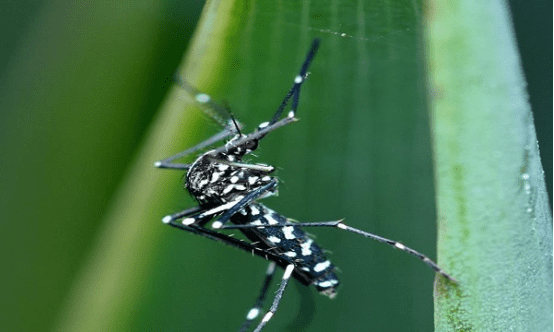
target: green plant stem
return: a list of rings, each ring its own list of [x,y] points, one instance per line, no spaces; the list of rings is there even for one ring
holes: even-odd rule
[[[432,109],[432,123],[435,154],[437,198],[439,226],[439,264],[460,281],[458,285],[437,282],[435,292],[435,331],[552,331],[552,221],[531,111],[527,99],[525,85],[507,6],[504,1],[434,1],[428,3],[427,18],[428,63]]]

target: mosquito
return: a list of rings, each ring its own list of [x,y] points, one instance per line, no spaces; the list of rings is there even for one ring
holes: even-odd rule
[[[278,179],[271,174],[275,171],[274,166],[241,162],[243,158],[257,149],[259,143],[268,133],[294,122],[300,97],[301,88],[308,76],[308,69],[319,47],[319,39],[314,39],[298,74],[294,79],[292,87],[285,96],[270,121],[261,123],[253,133],[242,134],[241,127],[229,110],[212,101],[209,96],[201,92],[183,79],[177,79],[177,83],[194,98],[204,111],[224,127],[223,131],[180,153],[155,163],[155,167],[185,171],[184,187],[199,205],[167,216],[161,220],[166,224],[246,251],[269,261],[262,287],[252,309],[247,312],[246,319],[238,331],[245,332],[261,313],[266,296],[277,266],[285,269],[280,284],[269,309],[264,314],[253,332],[260,332],[276,312],[289,281],[292,277],[307,286],[313,285],[318,292],[331,298],[335,297],[340,282],[335,273],[335,266],[326,256],[323,249],[302,229],[306,227],[332,227],[358,234],[389,245],[417,257],[442,276],[451,281],[457,281],[426,256],[398,242],[348,226],[343,220],[315,222],[298,222],[283,216],[258,201],[277,193]],[[176,163],[175,161],[204,149],[231,136],[230,140],[221,146],[203,153],[191,164]],[[231,229],[239,229],[250,242],[237,239],[220,231]],[[290,109],[284,118],[283,113],[290,102]],[[211,228],[205,227],[212,220]]]

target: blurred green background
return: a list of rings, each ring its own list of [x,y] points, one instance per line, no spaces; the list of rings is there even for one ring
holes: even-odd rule
[[[5,266],[1,279],[0,322],[1,331],[46,331],[62,326],[67,310],[67,299],[77,279],[97,258],[92,254],[104,246],[108,210],[116,209],[130,169],[141,166],[159,176],[150,164],[136,166],[138,154],[152,137],[147,136],[196,25],[204,1],[128,1],[124,2],[4,1],[1,5],[2,51],[0,55],[0,184],[1,256]],[[268,137],[259,152],[260,160],[278,167],[281,196],[265,203],[286,215],[305,222],[345,218],[351,225],[398,240],[434,257],[435,248],[433,175],[427,113],[420,2],[369,2],[361,9],[348,1],[341,6],[284,1],[267,8],[257,1],[247,8],[246,36],[238,36],[245,48],[230,55],[229,70],[237,81],[221,83],[214,98],[228,101],[239,119],[251,128],[268,118],[290,85],[312,37],[320,36],[323,43],[302,96],[299,114],[301,121]],[[257,294],[266,265],[262,260],[162,225],[158,218],[193,204],[180,189],[180,174],[165,175],[172,177],[164,198],[154,194],[150,199],[163,201],[157,218],[129,221],[137,227],[152,227],[154,240],[133,253],[148,266],[132,279],[118,282],[138,284],[116,325],[109,325],[106,330],[153,331],[230,331],[238,327]],[[317,229],[317,240],[332,252],[330,257],[340,269],[343,286],[333,302],[306,288],[291,286],[267,331],[368,331],[430,331],[433,325],[432,304],[433,273],[415,259],[375,243],[338,231]],[[550,197],[552,193],[552,2],[511,1],[515,29],[529,90]],[[195,143],[218,129],[200,115],[194,129],[180,134]],[[272,40],[266,40],[266,30],[275,31]],[[288,44],[286,49],[274,49],[280,43]],[[156,158],[168,156],[164,150]]]

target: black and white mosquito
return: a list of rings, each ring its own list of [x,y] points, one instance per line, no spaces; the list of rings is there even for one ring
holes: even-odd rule
[[[270,261],[259,295],[239,331],[246,331],[254,320],[260,315],[266,295],[277,266],[285,269],[280,285],[270,308],[263,316],[254,331],[261,331],[275,313],[290,278],[294,278],[306,286],[312,285],[321,293],[331,298],[335,296],[339,281],[335,273],[335,267],[326,257],[322,248],[312,240],[302,228],[307,227],[333,227],[355,233],[387,244],[417,257],[438,273],[451,281],[456,281],[424,255],[400,243],[346,225],[342,220],[318,222],[297,222],[283,216],[262,204],[257,200],[276,194],[278,181],[273,175],[274,167],[262,164],[242,163],[242,158],[256,149],[260,141],[270,132],[294,121],[299,100],[301,88],[308,75],[308,68],[317,51],[320,42],[315,39],[293,84],[270,121],[260,124],[255,132],[246,135],[241,132],[241,128],[229,111],[214,103],[208,95],[202,93],[183,80],[178,82],[211,117],[225,127],[222,132],[191,148],[166,159],[155,163],[155,167],[187,171],[183,186],[197,202],[198,206],[164,217],[163,222],[177,228],[247,251]],[[225,145],[201,154],[192,164],[173,163],[174,161],[203,149],[232,135],[234,136]],[[251,242],[242,241],[220,232],[225,229],[239,229]],[[282,118],[282,114],[292,98],[292,105],[286,116]],[[210,229],[205,225],[214,219]]]

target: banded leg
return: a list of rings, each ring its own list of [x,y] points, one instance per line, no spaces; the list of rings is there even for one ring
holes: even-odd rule
[[[374,240],[387,244],[397,249],[401,250],[418,258],[426,264],[432,269],[452,282],[457,283],[457,280],[451,276],[442,269],[433,261],[423,254],[415,250],[408,247],[397,241],[391,240],[374,234],[357,229],[340,222],[334,227],[344,230],[355,233]]]
[[[291,276],[294,269],[294,265],[290,263],[285,269],[280,286],[276,294],[271,307],[267,313],[264,316],[259,324],[253,332],[260,332],[266,324],[273,316],[277,310],[278,307],[283,295],[285,289]]]
[[[317,222],[298,223],[294,222],[271,225],[265,225],[261,226],[257,225],[231,225],[224,228],[231,229],[253,228],[264,227],[282,227],[286,226],[305,227],[334,227],[361,235],[368,238],[387,244],[395,248],[403,251],[420,259],[432,269],[449,280],[453,282],[457,283],[457,280],[451,276],[442,269],[434,262],[422,253],[408,247],[397,241],[392,240],[367,232],[354,228],[343,223],[341,219],[337,221]]]
[[[276,311],[283,294],[286,286],[294,270],[294,265],[290,260],[263,249],[257,247],[250,243],[239,240],[230,236],[213,231],[209,229],[192,224],[188,226],[172,220],[167,223],[172,226],[231,246],[246,251],[270,261],[271,262],[266,273],[266,278],[263,286],[255,306],[247,315],[247,319],[240,331],[244,331],[257,316],[259,311],[254,310],[261,307],[271,280],[274,273],[275,265],[279,265],[285,269],[281,284],[270,309],[264,316],[261,322],[258,326],[255,331],[259,332],[271,318]],[[248,325],[244,327],[247,323]]]
[[[213,218],[213,216],[221,211],[225,210],[231,207],[236,202],[231,202],[214,208],[209,210],[203,209],[198,206],[170,215],[165,216],[161,221],[165,224],[169,224],[178,220],[182,219],[181,222],[183,225],[188,226],[194,224],[202,227]]]
[[[240,138],[231,142],[229,142],[225,145],[211,151],[211,154],[216,155],[223,152],[227,152],[231,147],[239,146],[249,141],[258,140],[262,138],[268,133],[279,128],[298,120],[293,116],[289,116],[282,119],[271,125],[267,122],[262,123],[259,127],[257,131],[247,135],[244,135]]]
[[[182,219],[182,225],[189,226],[193,224],[198,224],[198,220],[205,220],[204,224],[216,215],[224,211],[226,211],[221,217],[221,218],[213,223],[213,228],[221,228],[230,218],[233,215],[245,206],[264,194],[265,192],[274,188],[277,186],[277,180],[274,179],[267,184],[253,191],[238,201],[234,201],[223,204],[210,209],[204,209],[204,210],[197,206],[171,215],[165,216],[161,221],[166,224],[176,220]],[[202,222],[199,226],[203,226]]]
[[[274,275],[275,269],[276,264],[272,261],[268,266],[262,287],[259,294],[254,306],[250,310],[247,315],[246,320],[243,324],[239,330],[239,332],[245,332],[254,320],[259,314],[263,305],[263,303],[267,294],[268,289]]]
[[[172,214],[173,215],[168,215],[161,219],[164,224],[168,224],[173,221],[187,217],[195,215],[196,215],[203,210],[199,206],[195,206],[186,210]]]
[[[175,220],[169,220],[165,223],[171,226],[218,242],[243,250],[253,255],[255,255],[267,260],[274,262],[281,267],[284,268],[292,264],[291,260],[264,249],[258,247],[253,244],[234,238],[231,236],[224,234],[196,225],[197,224],[186,225]]]
[[[307,71],[316,53],[319,46],[319,39],[314,39],[314,40],[303,64],[299,74],[295,77],[293,85],[291,89],[285,97],[277,111],[272,119],[269,123],[269,126],[277,122],[290,99],[292,96],[293,100],[291,110],[288,116],[290,117],[294,117],[298,105],[300,94],[300,88],[302,84],[305,80],[307,76]]]
[[[249,164],[240,162],[236,162],[223,159],[218,159],[214,157],[210,156],[206,157],[211,161],[231,166],[237,167],[254,170],[267,173],[267,174],[271,173],[276,169],[272,166],[259,164]]]

